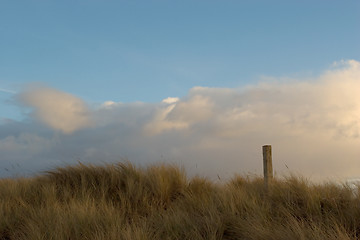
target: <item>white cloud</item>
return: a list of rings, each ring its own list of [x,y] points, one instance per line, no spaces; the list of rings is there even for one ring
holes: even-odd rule
[[[33,109],[33,113],[35,118],[52,128],[67,133],[71,133],[82,128],[92,126],[91,120],[89,117],[89,111],[85,103],[80,99],[72,95],[52,88],[41,86],[31,86],[18,95],[18,99],[25,105]]]
[[[13,160],[20,156],[16,154],[16,149],[22,149],[22,155],[26,155],[26,146],[30,146],[23,133],[30,131],[32,140],[39,136],[32,147],[32,155],[26,160],[33,163],[37,159],[51,159],[58,161],[75,162],[79,159],[92,162],[113,161],[126,157],[137,163],[145,163],[157,161],[169,161],[183,164],[190,174],[200,174],[215,178],[218,174],[222,177],[228,177],[235,173],[262,172],[261,146],[265,144],[273,144],[274,169],[279,174],[286,173],[285,164],[293,171],[314,179],[328,179],[360,176],[360,168],[358,162],[360,154],[360,96],[357,92],[360,88],[360,63],[355,60],[338,62],[329,70],[318,77],[312,79],[287,81],[273,78],[264,82],[237,89],[223,88],[193,87],[184,98],[168,98],[156,104],[142,103],[124,103],[106,102],[98,109],[88,109],[83,101],[71,95],[47,88],[34,89],[20,94],[22,101],[33,108],[34,116],[42,122],[55,129],[73,133],[69,135],[52,135],[50,130],[44,130],[39,126],[24,122],[12,127],[10,123],[0,126],[0,149],[6,149],[6,157]],[[47,138],[51,144],[42,144]],[[83,127],[83,131],[74,131]]]
[[[164,131],[173,130],[182,130],[189,129],[193,124],[205,121],[211,117],[212,113],[212,104],[209,98],[204,96],[198,95],[190,95],[188,99],[178,100],[174,103],[170,105],[165,106],[161,106],[157,109],[155,114],[151,121],[145,126],[145,132],[150,135],[159,134]]]
[[[171,111],[170,110],[166,117],[170,121],[180,121],[185,123],[190,126],[192,124],[210,119],[213,113],[212,110],[213,104],[211,101],[211,99],[206,96],[204,96],[200,95],[189,96],[189,99],[185,99],[177,103]]]
[[[144,131],[146,134],[155,135],[162,133],[163,131],[170,130],[178,130],[185,129],[189,127],[188,123],[180,120],[172,121],[167,119],[169,114],[170,113],[171,113],[176,106],[175,104],[173,105],[168,106],[165,108],[158,108],[153,118],[149,123],[145,125]]]
[[[175,103],[179,101],[179,98],[175,97],[169,97],[167,98],[162,100],[163,104],[164,103],[170,104]]]
[[[116,105],[116,103],[112,101],[107,101],[103,103],[101,107],[107,108],[111,108],[112,106]]]

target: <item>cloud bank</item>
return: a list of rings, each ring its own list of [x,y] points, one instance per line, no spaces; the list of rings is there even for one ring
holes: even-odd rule
[[[283,79],[269,78],[259,83],[236,89],[224,88],[194,87],[183,98],[168,98],[158,103],[118,103],[110,101],[101,104],[97,107],[90,108],[80,99],[67,93],[45,87],[34,87],[18,94],[17,99],[24,105],[32,109],[28,119],[20,122],[8,121],[0,125],[0,151],[2,155],[0,163],[0,176],[8,176],[17,170],[10,171],[17,164],[22,168],[33,173],[60,165],[75,163],[79,160],[93,163],[114,162],[126,158],[138,164],[146,164],[158,161],[176,163],[184,166],[190,175],[198,174],[215,179],[219,177],[225,179],[235,174],[262,173],[261,145],[273,144],[273,164],[277,175],[297,173],[315,180],[339,179],[360,176],[359,158],[360,154],[360,96],[357,92],[360,88],[360,63],[355,60],[336,62],[328,71],[313,79]]]

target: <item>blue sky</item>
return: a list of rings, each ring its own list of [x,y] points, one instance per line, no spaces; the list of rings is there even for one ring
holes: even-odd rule
[[[1,1],[0,6],[1,49],[0,62],[0,88],[18,91],[25,83],[39,81],[95,102],[109,100],[127,102],[139,101],[156,102],[168,96],[184,96],[192,86],[222,87],[236,87],[258,80],[259,76],[285,76],[317,74],[335,61],[343,59],[358,59],[360,52],[359,14],[360,6],[359,1],[178,1],[40,1]],[[1,117],[7,117],[2,111]],[[6,98],[2,92],[2,99]]]
[[[70,134],[82,124],[93,127],[97,124],[77,119],[72,127],[58,124],[46,117],[44,111],[52,106],[40,106],[31,94],[43,94],[45,100],[49,93],[61,99],[73,99],[72,103],[87,105],[93,112],[106,101],[128,104],[126,108],[133,109],[136,101],[152,106],[142,109],[153,113],[148,119],[161,118],[153,107],[168,97],[180,97],[179,106],[195,106],[206,107],[209,102],[198,96],[207,96],[214,102],[223,93],[203,93],[197,86],[218,89],[237,90],[286,79],[297,82],[318,83],[331,70],[335,77],[334,62],[346,66],[340,71],[356,73],[360,54],[360,2],[356,0],[344,1],[152,1],[41,1],[5,1],[0,1],[0,118],[3,122],[0,138],[9,140],[9,136],[19,137],[20,133],[9,121],[16,121],[20,129],[30,127],[26,124],[36,124],[40,132],[42,125]],[[212,115],[206,111],[195,120],[180,121],[184,116],[179,117],[183,112],[174,108],[176,121],[162,121],[155,132],[166,129],[180,129],[189,128],[199,120]],[[119,108],[107,117],[123,117]],[[29,90],[35,83],[44,86],[37,90]],[[147,128],[153,121],[144,121],[141,126]],[[136,115],[131,121],[140,121],[144,116]],[[72,122],[74,116],[67,115]],[[168,114],[174,109],[166,109]],[[249,101],[254,98],[245,98]]]

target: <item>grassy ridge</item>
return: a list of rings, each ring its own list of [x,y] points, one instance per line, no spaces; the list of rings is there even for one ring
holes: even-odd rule
[[[360,237],[360,196],[354,196],[350,189],[331,184],[321,185],[312,185],[302,179],[293,177],[283,180],[275,180],[267,193],[261,178],[244,178],[239,176],[224,184],[216,184],[200,177],[187,179],[183,170],[170,165],[156,165],[138,169],[129,163],[118,163],[120,164],[98,167],[80,164],[72,167],[60,168],[38,177],[25,179],[0,179],[0,240],[21,239],[173,239],[288,239],[356,239]]]

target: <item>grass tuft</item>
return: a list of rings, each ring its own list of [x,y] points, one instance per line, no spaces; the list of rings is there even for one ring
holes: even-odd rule
[[[45,239],[132,239],[245,239],[249,240],[266,239],[313,239],[360,239],[360,196],[354,194],[350,188],[333,184],[313,184],[302,178],[292,176],[281,180],[275,179],[266,191],[262,178],[236,176],[226,183],[216,184],[202,177],[187,178],[184,170],[172,165],[152,165],[146,168],[138,168],[128,162],[110,165],[98,166],[80,164],[64,168],[59,168],[34,178],[0,179],[0,240]]]

